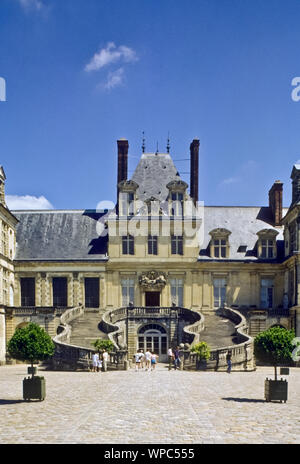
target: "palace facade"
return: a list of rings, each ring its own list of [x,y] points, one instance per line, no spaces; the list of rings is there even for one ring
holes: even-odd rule
[[[207,316],[207,321],[220,308],[232,308],[247,320],[248,335],[253,336],[271,326],[278,325],[295,329],[296,335],[300,337],[300,308],[299,301],[300,275],[300,164],[292,168],[292,202],[288,209],[282,206],[283,183],[274,181],[266,206],[204,206],[198,198],[199,139],[194,139],[190,145],[190,186],[183,181],[169,153],[143,153],[132,176],[128,180],[128,140],[122,139],[117,142],[118,169],[117,176],[117,205],[109,211],[77,210],[9,211],[5,202],[5,172],[0,169],[0,226],[1,242],[0,265],[0,364],[7,362],[6,345],[16,328],[33,321],[39,323],[53,338],[57,335],[61,315],[70,308],[82,307],[85,312],[94,311],[98,316],[98,321],[105,320],[114,311],[125,309],[127,315],[120,324],[121,334],[119,346],[128,349],[131,355],[137,348],[151,348],[159,353],[163,361],[168,346],[185,340],[182,335],[184,326],[198,320],[195,314]],[[128,318],[128,312],[134,307],[136,317]],[[220,336],[219,330],[215,336],[216,347]]]

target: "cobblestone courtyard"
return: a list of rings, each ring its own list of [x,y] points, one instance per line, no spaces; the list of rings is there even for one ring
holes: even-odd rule
[[[264,381],[266,377],[273,378],[273,368],[261,367],[254,372],[240,373],[169,371],[162,365],[154,372],[136,372],[132,369],[127,371],[99,373],[83,372],[65,372],[39,371],[46,379],[46,399],[42,402],[24,402],[22,396],[22,379],[28,374],[26,365],[0,367],[0,444],[25,444],[32,443],[55,444],[92,443],[125,444],[148,443],[154,444],[249,443],[279,443],[290,444],[300,443],[300,369],[290,369],[289,384],[289,397],[287,403],[268,403],[264,401]]]

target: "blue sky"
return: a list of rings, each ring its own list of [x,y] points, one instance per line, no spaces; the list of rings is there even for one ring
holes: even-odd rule
[[[189,157],[189,146],[194,137],[200,138],[200,164],[199,197],[208,205],[267,205],[268,191],[277,178],[284,182],[284,204],[289,205],[291,197],[290,173],[293,165],[300,157],[300,103],[292,100],[292,79],[300,74],[300,2],[291,0],[190,0],[186,2],[174,0],[0,0],[0,76],[6,80],[6,102],[0,102],[0,161],[7,175],[6,192],[10,199],[18,200],[18,205],[44,207],[50,204],[57,209],[95,208],[99,201],[116,199],[117,139],[124,137],[129,141],[129,175],[133,171],[141,153],[142,131],[146,133],[146,152],[165,151],[169,131],[172,156],[183,179],[189,182],[189,161],[178,161]]]

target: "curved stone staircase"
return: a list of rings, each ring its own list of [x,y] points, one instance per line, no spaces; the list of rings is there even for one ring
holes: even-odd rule
[[[204,318],[204,329],[201,333],[201,340],[207,343],[211,349],[217,349],[234,345],[234,344],[238,343],[237,336],[236,338],[235,324],[233,321],[219,313],[218,311],[207,311],[203,312]]]
[[[69,343],[73,345],[90,348],[93,348],[92,343],[97,339],[108,339],[108,335],[99,329],[99,324],[103,315],[104,311],[100,311],[97,309],[86,309],[85,307],[84,313],[79,317],[70,322],[71,329],[71,333]]]

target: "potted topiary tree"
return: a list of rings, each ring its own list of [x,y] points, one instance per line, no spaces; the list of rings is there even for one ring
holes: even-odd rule
[[[35,376],[35,369],[33,364],[47,359],[53,355],[55,350],[55,346],[50,336],[38,325],[34,323],[29,323],[28,325],[22,328],[18,328],[9,342],[7,348],[9,354],[15,359],[31,363],[31,378],[24,378],[23,383],[23,396],[24,400],[37,399],[44,400],[46,395],[45,382],[45,378],[43,377]]]
[[[191,347],[191,352],[193,352],[197,354],[196,367],[196,369],[201,370],[205,369],[207,365],[207,361],[210,357],[210,349],[207,343],[205,342],[199,342]]]
[[[278,400],[286,402],[288,394],[288,382],[282,379],[278,380],[277,373],[277,367],[281,364],[289,363],[292,359],[292,353],[294,349],[292,342],[295,336],[294,331],[276,326],[258,334],[254,340],[254,353],[256,358],[260,361],[274,366],[274,374],[275,378],[274,380],[266,378],[265,383],[265,397],[266,401]]]

